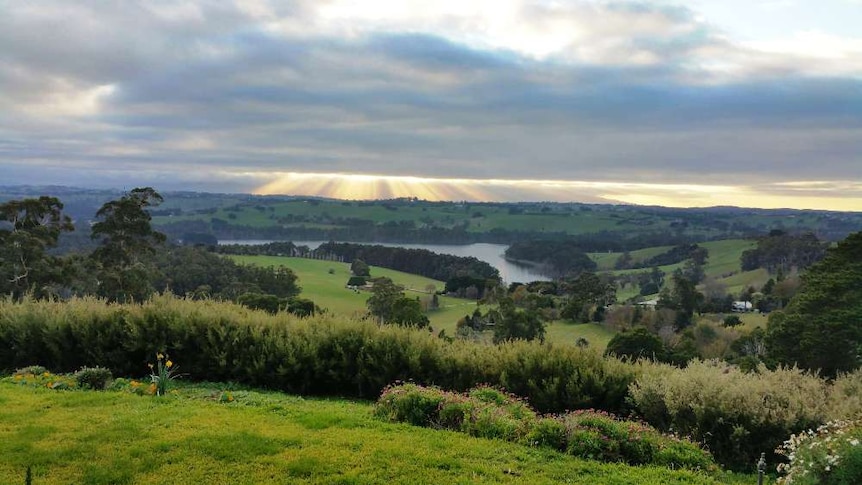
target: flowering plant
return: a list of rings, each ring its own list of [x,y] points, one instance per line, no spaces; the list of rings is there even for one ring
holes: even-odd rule
[[[166,394],[171,381],[179,377],[177,372],[178,368],[169,358],[166,354],[157,353],[157,363],[154,365],[150,363],[148,365],[151,371],[151,379],[152,383],[155,387],[155,394],[160,396]]]
[[[799,484],[845,484],[849,485],[862,483],[862,420],[854,421],[831,421],[814,430],[810,430],[792,436],[777,449],[776,453],[786,456],[790,462],[779,464],[777,470],[785,475],[777,482],[784,485]]]

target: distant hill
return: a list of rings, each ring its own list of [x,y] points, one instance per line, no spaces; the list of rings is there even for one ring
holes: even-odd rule
[[[706,241],[756,238],[777,228],[792,233],[813,232],[820,239],[837,241],[862,228],[862,212],[778,209],[773,210],[724,207],[685,209],[648,206],[534,202],[511,203],[433,202],[410,199],[367,201],[350,201],[304,197],[184,192],[163,192],[165,202],[152,211],[154,225],[176,239],[187,233],[211,234],[220,239],[328,240],[409,243],[461,244],[483,242],[506,244],[539,239],[564,239],[573,241],[587,252],[615,252]],[[119,195],[120,191],[48,186],[0,187],[0,201],[42,195],[52,195],[60,198],[80,229],[85,229],[99,205]]]

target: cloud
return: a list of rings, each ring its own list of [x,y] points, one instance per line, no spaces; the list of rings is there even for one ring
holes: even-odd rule
[[[135,178],[198,186],[253,188],[280,172],[375,174],[445,178],[616,181],[646,180],[656,184],[763,184],[823,180],[857,180],[862,150],[862,55],[855,39],[820,32],[759,43],[736,41],[686,7],[651,3],[577,1],[562,3],[511,1],[479,2],[259,2],[148,2],[106,5],[100,2],[0,2],[0,76],[0,165],[9,180],[27,180],[27,165],[37,166],[42,177],[133,184]]]

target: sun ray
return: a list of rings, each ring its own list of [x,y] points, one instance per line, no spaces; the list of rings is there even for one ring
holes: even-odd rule
[[[264,195],[282,194],[360,200],[413,197],[431,201],[450,200],[515,202],[520,201],[540,201],[610,203],[620,203],[677,207],[702,207],[722,205],[769,208],[816,208],[836,210],[862,211],[862,186],[838,181],[805,181],[746,186],[564,180],[532,180],[440,178],[360,174],[283,172],[272,174],[273,180],[259,187],[254,193]],[[829,188],[835,191],[830,196]]]

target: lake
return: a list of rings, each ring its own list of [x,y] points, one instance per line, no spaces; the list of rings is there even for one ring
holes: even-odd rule
[[[464,257],[474,257],[491,265],[499,271],[503,281],[507,283],[518,282],[527,282],[539,280],[547,280],[547,277],[527,266],[520,265],[507,261],[503,255],[508,246],[499,244],[478,243],[463,245],[406,244],[388,243],[370,243],[353,243],[355,244],[378,245],[390,247],[400,247],[414,249],[425,249],[436,253],[447,254]],[[220,240],[218,244],[235,244],[258,245],[276,241],[266,240]],[[328,241],[291,241],[298,246],[306,246],[313,249]]]

